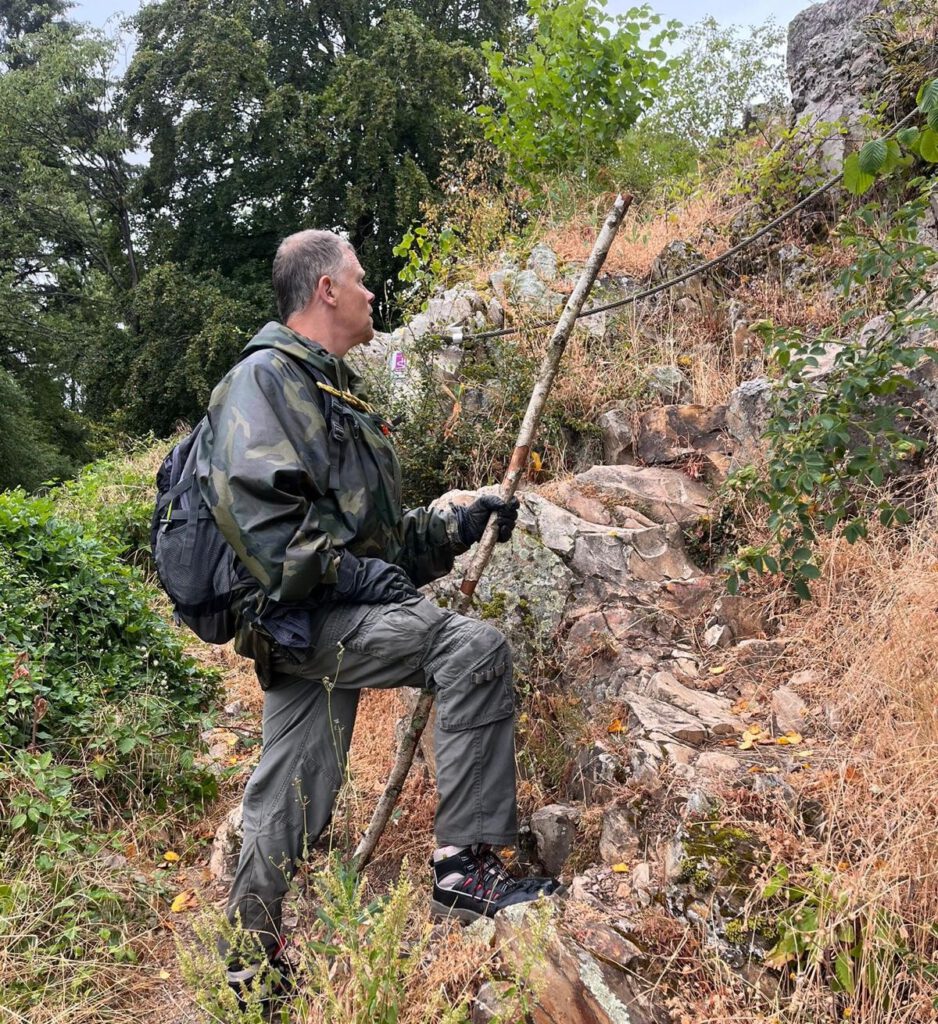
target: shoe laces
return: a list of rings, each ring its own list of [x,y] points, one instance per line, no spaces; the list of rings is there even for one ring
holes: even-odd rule
[[[478,847],[474,852],[479,869],[482,886],[487,893],[490,893],[497,899],[524,887],[524,883],[511,876],[498,856],[489,847]]]

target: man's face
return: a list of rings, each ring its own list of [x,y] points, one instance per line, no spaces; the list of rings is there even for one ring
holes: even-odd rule
[[[335,309],[335,321],[338,338],[348,351],[356,345],[369,342],[374,334],[372,318],[372,305],[375,295],[368,290],[364,283],[364,272],[355,254],[347,250],[343,266],[334,281],[334,290],[337,301]]]

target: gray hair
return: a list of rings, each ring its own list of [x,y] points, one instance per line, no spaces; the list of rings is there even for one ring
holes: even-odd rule
[[[287,236],[279,245],[273,263],[272,279],[281,321],[285,323],[295,313],[302,311],[308,304],[321,278],[327,275],[334,278],[342,269],[347,253],[355,251],[350,243],[333,232],[309,229]]]

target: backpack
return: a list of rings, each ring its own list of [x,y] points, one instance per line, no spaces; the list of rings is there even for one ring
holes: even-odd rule
[[[201,434],[207,427],[207,418],[203,418],[193,430],[169,452],[157,472],[155,505],[151,523],[151,549],[160,584],[172,602],[175,622],[187,625],[203,642],[223,645],[235,636],[238,617],[233,608],[235,597],[251,584],[251,578],[216,525],[213,515],[201,492],[196,474],[196,460]],[[324,415],[330,440],[339,424],[332,417],[333,400],[325,377],[305,367],[316,381],[324,400]]]

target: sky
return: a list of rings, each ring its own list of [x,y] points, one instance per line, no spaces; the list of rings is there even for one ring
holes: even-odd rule
[[[666,19],[674,18],[688,25],[710,14],[720,23],[759,24],[771,17],[784,26],[800,11],[811,5],[812,0],[709,0],[703,3],[692,0],[650,0],[651,6]],[[139,6],[139,0],[80,0],[74,4],[72,15],[77,19],[101,25],[113,14],[133,14]],[[640,0],[607,0],[607,9],[611,14],[622,13],[637,4]]]

